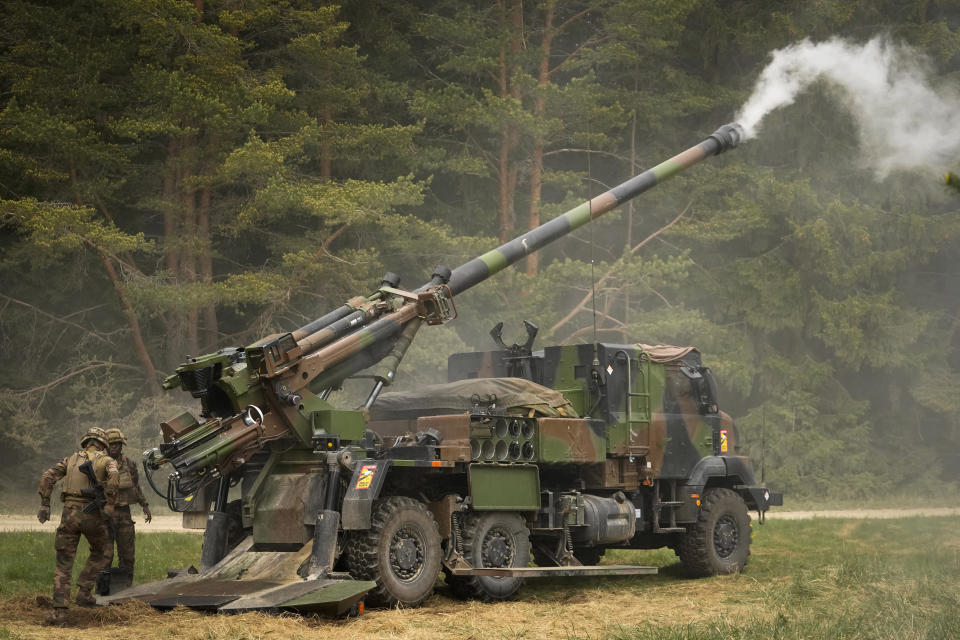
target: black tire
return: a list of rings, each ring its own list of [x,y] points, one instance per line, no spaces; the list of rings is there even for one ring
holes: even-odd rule
[[[411,607],[418,606],[432,594],[441,568],[441,542],[436,522],[423,503],[408,497],[394,496],[374,502],[370,530],[353,533],[347,544],[348,565],[351,575],[359,579],[377,581],[377,587],[367,595],[367,601],[371,606],[392,607],[400,604]]]
[[[463,556],[474,567],[525,567],[529,564],[531,549],[528,529],[522,516],[517,513],[497,512],[469,513],[463,520]],[[524,581],[521,577],[457,576],[447,575],[447,583],[458,597],[489,602],[509,599],[517,593]]]
[[[704,493],[697,522],[689,526],[687,532],[681,539],[677,547],[677,551],[686,574],[692,577],[699,577],[735,573],[743,570],[750,554],[751,533],[750,518],[746,505],[740,495],[728,488],[710,489]]]

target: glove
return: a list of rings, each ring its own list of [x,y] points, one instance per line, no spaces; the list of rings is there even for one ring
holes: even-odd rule
[[[50,516],[50,506],[44,505],[38,510],[37,517],[40,523],[42,524],[49,520]]]
[[[103,508],[103,513],[108,517],[112,517],[114,513],[114,505],[110,504],[106,504]]]
[[[150,523],[152,520],[152,514],[148,506],[144,505],[143,510],[145,523]]]

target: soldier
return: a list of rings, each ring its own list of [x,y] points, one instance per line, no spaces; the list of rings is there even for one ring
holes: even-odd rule
[[[68,605],[73,565],[80,536],[85,536],[90,546],[90,555],[78,579],[76,603],[82,606],[91,606],[97,604],[92,592],[98,572],[110,566],[113,553],[106,519],[113,513],[119,473],[115,461],[103,451],[108,444],[104,429],[93,427],[80,440],[81,450],[65,458],[42,475],[39,488],[42,506],[37,515],[41,524],[46,522],[50,515],[50,499],[54,486],[60,479],[64,479],[61,496],[64,506],[55,539],[56,561],[53,590],[54,619],[60,618]],[[78,468],[88,460],[92,462],[95,477],[104,488],[106,503],[102,510],[84,511],[84,507],[93,501],[92,490],[95,484]]]
[[[140,487],[136,461],[123,455],[122,450],[127,441],[119,428],[111,428],[106,431],[109,455],[115,460],[118,468],[118,490],[115,509],[112,518],[113,525],[112,532],[115,538],[119,569],[122,575],[119,586],[128,586],[132,583],[135,555],[135,531],[134,522],[131,517],[130,504],[136,502],[141,506],[146,524],[152,521],[151,511]]]

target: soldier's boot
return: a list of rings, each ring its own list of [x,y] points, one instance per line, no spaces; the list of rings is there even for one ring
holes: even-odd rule
[[[64,624],[67,614],[68,602],[68,597],[60,593],[55,593],[52,600],[53,611],[45,618],[46,625],[61,626]]]
[[[45,619],[45,624],[52,626],[65,626],[67,615],[67,607],[55,607],[52,612]]]
[[[78,605],[85,607],[91,607],[96,606],[97,602],[89,587],[81,587],[77,594],[75,601]]]

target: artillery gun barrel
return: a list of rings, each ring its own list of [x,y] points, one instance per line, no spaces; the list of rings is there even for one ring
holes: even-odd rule
[[[594,198],[498,247],[462,265],[451,272],[448,285],[454,296],[481,282],[533,252],[600,216],[706,158],[736,147],[742,139],[743,129],[738,123],[730,123],[719,128],[705,140]],[[411,317],[411,309],[401,309],[374,320],[313,354],[323,361],[335,363],[333,367],[328,368],[314,381],[316,389],[338,384],[345,378],[375,363],[383,355],[374,353],[372,346],[397,334]],[[417,291],[422,291],[435,284],[435,280],[420,287]]]
[[[519,260],[704,159],[738,145],[743,131],[738,124],[723,125],[704,141],[559,216],[452,270],[438,266],[430,282],[411,293],[397,289],[399,280],[392,272],[385,275],[381,287],[368,296],[359,296],[291,333],[269,336],[243,350],[243,359],[232,353],[218,353],[196,359],[178,369],[176,381],[197,397],[204,397],[204,409],[211,415],[236,422],[208,442],[205,429],[199,425],[178,436],[179,443],[168,452],[175,460],[175,466],[185,474],[212,464],[223,464],[238,456],[248,442],[259,442],[253,429],[241,428],[242,407],[266,404],[268,436],[271,440],[293,429],[303,441],[314,426],[301,410],[307,405],[314,391],[338,388],[345,379],[383,360],[391,353],[402,331],[413,322],[441,323],[457,315],[450,297],[463,292]],[[392,383],[396,362],[374,376],[383,384]],[[240,362],[244,362],[245,375],[236,376]],[[375,401],[373,393],[367,403]]]
[[[293,332],[292,337],[305,352],[327,343],[347,333],[358,324],[364,323],[369,313],[361,309],[381,296],[378,291],[368,298],[358,297]],[[387,273],[382,284],[394,287],[399,286],[399,277],[392,273]]]
[[[342,306],[303,326],[292,334],[295,340],[299,341],[306,337],[355,312],[353,308],[348,305],[342,305]]]
[[[717,155],[738,145],[743,136],[742,127],[735,122],[721,127],[705,140],[694,146],[592,199],[453,270],[449,285],[453,294],[459,294],[562,236],[597,218],[678,173],[710,156]]]

